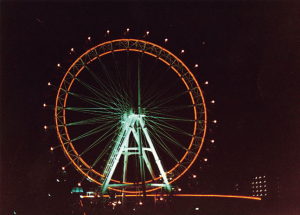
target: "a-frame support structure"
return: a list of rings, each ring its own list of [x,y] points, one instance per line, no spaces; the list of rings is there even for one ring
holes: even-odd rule
[[[122,120],[122,127],[119,134],[116,139],[114,146],[111,152],[107,163],[103,172],[104,177],[103,179],[102,194],[104,194],[108,187],[128,186],[133,184],[110,184],[110,181],[121,158],[122,153],[124,155],[123,182],[127,180],[128,157],[131,155],[139,155],[140,166],[142,183],[143,191],[146,186],[156,186],[165,187],[170,192],[171,188],[168,182],[167,176],[161,163],[161,161],[155,149],[147,129],[145,125],[144,114],[135,114],[132,109],[129,113],[125,113]],[[155,176],[151,164],[146,154],[146,151],[150,152],[153,156],[156,164],[161,175],[164,183],[157,184],[153,183],[145,184],[145,173],[143,168],[145,163],[153,179]],[[130,135],[133,135],[136,145],[132,147],[129,146]],[[143,132],[145,141],[143,144],[141,136]],[[143,192],[144,196],[146,194]]]

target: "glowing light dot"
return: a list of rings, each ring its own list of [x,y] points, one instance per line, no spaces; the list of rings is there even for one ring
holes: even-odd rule
[[[57,65],[57,67],[60,67],[61,66],[59,62]]]
[[[163,197],[160,197],[160,201],[164,200],[163,199]]]
[[[196,69],[198,66],[198,64],[195,64]]]
[[[207,81],[203,84],[208,85],[210,83]]]
[[[88,40],[91,40],[91,37],[88,37]]]
[[[100,195],[98,193],[97,197],[100,198]]]
[[[121,204],[121,201],[119,199],[118,204]]]
[[[80,181],[78,184],[79,188],[81,185]]]
[[[167,40],[169,39],[165,38],[165,42],[169,41]]]
[[[44,129],[46,130],[48,128],[45,124]]]
[[[182,50],[181,49],[181,53],[184,53],[186,51]]]
[[[44,103],[43,106],[44,107],[48,106]]]
[[[198,176],[194,175],[193,174],[193,178],[196,178]]]
[[[217,123],[217,120],[214,120],[213,123]]]
[[[71,48],[71,52],[75,51],[74,50],[74,48]]]
[[[111,31],[107,30],[107,34],[111,33],[109,32]]]
[[[51,86],[51,84],[52,83],[48,82],[48,86]]]
[[[209,160],[206,158],[202,159],[206,162]]]
[[[215,100],[212,100],[211,103],[215,103]]]
[[[52,151],[55,149],[52,147],[49,149]]]
[[[143,203],[141,202],[139,202],[139,205],[143,205]]]
[[[62,167],[62,170],[65,170],[65,167]]]
[[[148,36],[150,32],[148,31],[146,33]]]
[[[214,143],[215,141],[216,140],[211,140],[211,143]]]
[[[129,32],[129,30],[131,29],[127,28],[127,32]]]
[[[182,189],[180,188],[178,188],[179,193]]]

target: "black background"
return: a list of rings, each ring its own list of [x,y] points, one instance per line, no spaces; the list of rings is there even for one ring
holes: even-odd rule
[[[55,91],[48,89],[47,82],[59,83],[61,76],[55,65],[60,62],[65,69],[70,65],[67,58],[70,48],[74,47],[79,54],[85,50],[87,37],[91,35],[94,45],[106,40],[124,37],[125,28],[130,28],[130,38],[142,38],[146,31],[150,31],[148,40],[163,46],[165,37],[170,40],[166,47],[177,56],[183,48],[186,52],[180,56],[191,69],[196,62],[200,67],[193,70],[204,91],[209,111],[209,129],[208,138],[216,140],[211,154],[204,151],[200,157],[207,157],[209,166],[199,172],[200,160],[192,170],[208,183],[219,185],[199,191],[200,193],[231,194],[231,187],[237,182],[262,173],[280,177],[284,186],[285,195],[282,201],[294,202],[289,209],[294,212],[299,201],[300,155],[299,145],[300,131],[300,86],[300,2],[233,2],[229,1],[205,2],[181,1],[159,2],[142,2],[138,1],[126,2],[11,2],[1,1],[1,7],[1,209],[3,214],[40,214],[57,214],[68,213],[71,202],[67,197],[71,189],[82,177],[70,169],[68,180],[65,184],[56,182],[56,171],[67,162],[59,148],[54,152],[55,160],[49,163],[49,148],[58,144],[55,132],[51,130],[45,132],[42,126],[54,124],[53,110],[43,110],[43,103],[54,104]],[[104,37],[107,29],[111,31],[109,39]],[[214,118],[218,120],[217,127],[210,123]],[[209,103],[213,98],[217,102],[213,105]],[[204,81],[209,81],[209,86],[203,86]],[[270,210],[275,205],[269,204]]]

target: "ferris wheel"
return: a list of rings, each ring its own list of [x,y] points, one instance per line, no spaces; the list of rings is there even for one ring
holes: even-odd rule
[[[173,183],[186,173],[195,161],[201,150],[205,138],[207,117],[205,102],[201,89],[195,77],[186,65],[177,57],[166,49],[151,42],[135,39],[119,39],[102,43],[88,50],[76,59],[64,75],[57,92],[55,108],[55,123],[57,134],[64,152],[71,164],[82,174],[83,178],[95,183],[100,186],[103,194],[109,189],[115,191],[132,194],[148,193],[163,188],[170,190]]]

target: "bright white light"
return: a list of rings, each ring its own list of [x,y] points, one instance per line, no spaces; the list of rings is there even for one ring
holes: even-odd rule
[[[88,40],[91,40],[91,37],[88,37]]]
[[[193,174],[193,178],[196,178],[198,176],[194,175]]]
[[[74,50],[74,48],[71,48],[71,52],[75,51]]]
[[[61,66],[59,62],[57,65],[57,67],[60,67]]]
[[[202,159],[206,162],[209,160],[206,158]]]
[[[62,170],[65,170],[65,167],[62,167]]]
[[[179,193],[182,189],[180,188],[178,188]]]
[[[165,38],[165,42],[169,41],[167,40],[169,39]]]
[[[49,149],[52,151],[55,149],[52,147]]]
[[[107,34],[111,33],[109,32],[111,31],[107,30]]]
[[[83,198],[82,194],[81,196],[80,194],[80,198]]]
[[[48,196],[51,197],[51,195],[52,194],[48,193]]]
[[[80,181],[78,184],[79,188],[81,185]]]
[[[44,129],[46,130],[48,128],[45,124]]]
[[[215,100],[213,100],[210,102],[214,104],[215,102]]]
[[[211,140],[211,143],[214,143],[215,141],[216,140]]]
[[[207,81],[203,84],[208,85],[210,83]]]
[[[146,33],[148,36],[150,32],[148,31]]]
[[[186,51],[182,50],[181,49],[181,53],[184,53]]]
[[[129,30],[131,29],[127,28],[127,32],[129,32]]]
[[[117,203],[120,204],[121,204],[121,201],[119,199]]]
[[[217,123],[217,120],[213,120],[213,123]]]
[[[160,201],[164,200],[163,199],[163,197],[160,197]]]
[[[44,107],[48,106],[44,103],[43,106]]]
[[[194,209],[198,211],[200,209],[198,207]]]
[[[51,84],[52,83],[48,82],[48,86],[51,86]]]
[[[143,205],[143,204],[140,200],[139,205]]]
[[[55,180],[58,182],[60,182],[60,180],[58,179]]]
[[[196,69],[198,66],[198,64],[195,64]]]

